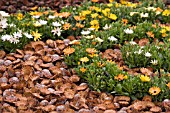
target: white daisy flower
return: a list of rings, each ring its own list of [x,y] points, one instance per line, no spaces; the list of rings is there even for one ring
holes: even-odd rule
[[[84,29],[81,33],[82,35],[86,35],[90,34],[90,31],[84,31]]]
[[[130,16],[133,16],[134,14],[138,14],[138,12],[130,12]]]
[[[2,41],[9,41],[12,37],[12,35],[9,35],[5,34],[7,35],[2,35],[1,38]]]
[[[149,14],[147,13],[142,13],[140,14],[141,18],[145,17],[144,18],[148,17]]]
[[[47,21],[43,20],[39,20],[39,23],[42,25],[46,25],[47,23]]]
[[[8,25],[7,20],[8,19],[4,18],[0,21],[0,24],[3,29],[6,28],[7,28]]]
[[[54,19],[56,17],[52,15],[49,15],[48,18],[50,19]]]
[[[113,36],[107,38],[111,41],[118,41],[116,40],[118,39]]]
[[[14,32],[13,35],[15,38],[21,38],[22,36],[21,32]]]
[[[23,33],[26,37],[30,39],[34,37],[32,35],[27,33]]]
[[[33,15],[32,18],[36,18],[37,19],[41,17],[38,15]]]
[[[0,15],[3,17],[9,17],[10,15],[4,11],[0,11]]]
[[[104,41],[103,39],[102,41],[102,39],[98,37],[94,39],[99,42],[100,42],[100,43]]]
[[[95,30],[95,28],[88,28],[89,31],[91,31]]]
[[[57,36],[61,36],[61,34],[62,30],[58,27],[56,28],[51,31],[53,34],[54,35],[58,34],[57,35]]]
[[[94,35],[90,35],[89,37],[89,35],[84,38],[89,39],[93,39],[94,37]]]
[[[102,28],[105,30],[109,29],[113,26],[112,25],[104,24],[106,25]]]
[[[154,60],[156,59],[152,60],[151,61],[150,63],[154,65],[157,65],[158,64],[158,60]]]
[[[62,25],[60,23],[56,21],[57,22],[52,22],[52,25],[56,27],[60,27]]]
[[[151,57],[152,56],[151,53],[147,52],[145,54],[146,57]]]
[[[128,28],[123,31],[127,34],[132,34],[133,32],[133,30]]]
[[[12,43],[16,44],[20,41],[18,40],[20,39],[13,37],[9,39],[9,42]]]
[[[128,42],[132,45],[136,45],[137,43],[133,41]]]

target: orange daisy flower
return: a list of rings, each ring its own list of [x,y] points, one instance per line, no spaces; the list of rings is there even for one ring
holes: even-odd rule
[[[83,73],[87,72],[86,71],[86,68],[82,67],[81,69],[80,67],[80,71]]]
[[[121,81],[124,80],[124,75],[122,74],[120,74],[116,76],[115,75],[114,79],[117,80]]]
[[[125,26],[128,22],[128,20],[127,19],[122,19],[122,21],[124,24]]]
[[[155,87],[151,87],[149,90],[149,93],[152,95],[158,95],[161,91],[162,90],[158,87],[154,86]]]
[[[75,52],[75,49],[73,48],[68,47],[63,50],[63,51],[65,55],[67,55],[71,54]]]
[[[153,32],[147,32],[147,35],[150,37],[154,38],[154,36]]]
[[[170,89],[170,82],[167,83],[169,84],[166,84],[169,89]]]
[[[79,16],[74,16],[74,19],[77,21],[81,20],[81,17]]]
[[[70,23],[65,23],[63,26],[64,31],[65,30],[67,30],[71,27]]]
[[[85,27],[84,26],[83,24],[77,23],[76,22],[76,27],[81,28]]]
[[[98,2],[100,0],[92,0],[92,2]]]
[[[86,48],[86,52],[92,54],[96,53],[98,51],[94,48]]]

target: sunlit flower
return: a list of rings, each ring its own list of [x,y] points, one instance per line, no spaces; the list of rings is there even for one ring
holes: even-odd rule
[[[10,15],[4,11],[0,11],[0,15],[3,17],[9,17]]]
[[[125,26],[128,22],[128,20],[127,19],[122,19],[122,21],[124,24]]]
[[[169,81],[168,84],[165,85],[170,89],[170,83]]]
[[[84,37],[87,39],[92,39],[96,37],[93,35],[88,36]]]
[[[100,29],[99,24],[95,24],[97,25],[93,25],[89,28],[93,28],[97,31],[98,31],[99,27]]]
[[[98,0],[91,0],[93,2],[95,2],[93,3],[100,1]]]
[[[32,35],[27,33],[23,33],[26,37],[30,39],[34,37]]]
[[[97,52],[98,51],[94,48],[86,48],[86,52],[92,54]]]
[[[113,26],[110,24],[111,25],[105,24],[106,25],[102,28],[105,30],[107,30],[111,28]]]
[[[65,23],[63,26],[64,31],[65,30],[68,30],[71,26],[71,24],[69,23]]]
[[[81,20],[81,17],[79,16],[74,16],[74,19],[77,21]]]
[[[17,44],[19,41],[19,39],[15,37],[11,37],[9,40],[10,44],[11,43]]]
[[[151,57],[153,55],[151,53],[147,52],[145,54],[146,57]]]
[[[64,17],[66,18],[70,16],[70,13],[68,12],[63,12],[59,14],[59,16]]]
[[[148,9],[146,10],[150,11],[153,10],[151,11],[156,11],[157,8],[153,7],[148,7],[144,9]]]
[[[88,56],[92,57],[90,58],[96,57],[99,55],[97,54],[91,53],[93,54],[88,54]]]
[[[69,55],[75,52],[75,49],[73,48],[68,47],[63,50],[63,51],[65,55]]]
[[[90,60],[86,57],[84,57],[79,59],[81,60],[79,61],[84,62],[88,62]]]
[[[34,37],[34,41],[38,41],[37,40],[39,41],[40,40],[42,35],[40,33],[39,34],[37,29],[35,33],[33,30],[32,34]]]
[[[107,16],[110,11],[110,9],[108,8],[104,8],[106,9],[102,10],[102,13],[105,15],[103,16]]]
[[[141,18],[145,17],[144,18],[148,17],[149,14],[147,13],[142,13],[140,14]]]
[[[158,95],[161,91],[162,90],[158,87],[154,86],[155,87],[151,87],[149,90],[149,93],[152,95]]]
[[[108,18],[113,19],[111,20],[116,20],[117,18],[118,17],[114,14],[109,14]]]
[[[92,19],[93,18],[95,18],[100,14],[96,13],[93,13],[95,14],[91,14]]]
[[[33,25],[36,27],[40,27],[41,25],[42,24],[38,21],[36,21]]]
[[[150,32],[145,33],[150,37],[154,38],[154,36],[153,32],[150,31]]]
[[[81,69],[80,67],[80,71],[83,73],[87,72],[86,71],[86,68],[82,67]]]
[[[52,15],[49,15],[48,18],[50,19],[54,19],[56,17]]]
[[[100,43],[104,41],[103,39],[102,41],[102,39],[98,37],[94,39],[99,42],[100,42]]]
[[[170,10],[167,9],[163,11],[162,14],[164,16],[169,16],[170,14]]]
[[[128,28],[123,31],[127,34],[133,34],[133,30]]]
[[[113,79],[121,81],[128,78],[126,77],[128,76],[126,76],[122,74],[118,74],[118,75],[113,77],[115,78]]]
[[[112,36],[108,37],[108,40],[113,41],[117,41],[117,38],[113,37],[115,36]]]
[[[157,65],[158,64],[158,60],[154,60],[156,59],[152,60],[151,61],[150,63],[154,65]]]
[[[149,82],[150,81],[150,77],[146,75],[141,75],[140,78],[142,82]]]
[[[134,16],[132,15],[137,14],[140,12],[130,12],[130,16]]]
[[[4,29],[5,27],[6,29],[8,25],[7,20],[8,19],[5,18],[1,19],[0,23],[0,27]]]
[[[2,41],[9,41],[12,37],[12,35],[4,34],[6,35],[2,35],[1,38]]]
[[[36,18],[37,19],[41,17],[38,15],[33,15],[32,18]]]
[[[39,20],[39,23],[42,25],[46,25],[47,23],[47,21],[43,20]]]
[[[81,34],[83,35],[87,35],[90,34],[90,31],[86,31],[82,30]]]
[[[13,35],[15,38],[21,38],[22,36],[21,32],[14,32]]]
[[[57,22],[52,22],[52,25],[56,27],[60,27],[62,25],[60,23],[56,21]]]
[[[23,15],[22,13],[18,13],[17,15],[17,19],[20,20],[22,20],[24,16]]]
[[[92,20],[90,23],[90,25],[94,25],[99,24],[98,20]]]
[[[84,26],[83,24],[77,23],[76,22],[76,27],[81,28],[85,27]]]
[[[114,0],[109,0],[110,3],[114,2]]]
[[[52,35],[56,35],[57,33],[57,36],[61,36],[61,32],[62,32],[61,28],[57,27],[58,28],[54,28],[51,32],[54,34]]]
[[[79,45],[80,43],[80,41],[78,40],[74,40],[72,41],[68,44],[75,45]]]

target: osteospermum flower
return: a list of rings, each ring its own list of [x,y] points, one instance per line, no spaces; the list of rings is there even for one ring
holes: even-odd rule
[[[113,19],[111,20],[116,20],[117,18],[118,17],[114,14],[109,14],[108,18]]]
[[[79,59],[81,60],[79,61],[84,62],[88,62],[90,60],[86,57],[84,57]]]
[[[37,29],[35,33],[33,30],[32,34],[34,37],[34,41],[40,40],[42,35],[39,33],[38,34],[38,30]]]
[[[158,64],[158,60],[154,60],[156,59],[152,60],[151,61],[150,63],[154,65],[157,65]]]
[[[52,22],[52,25],[56,27],[58,27],[62,25],[60,23],[56,21],[57,22]]]
[[[46,25],[47,23],[47,21],[45,20],[39,20],[39,23],[42,25]]]
[[[98,37],[94,39],[99,42],[100,42],[100,43],[104,41],[103,39],[102,41],[102,39]]]
[[[126,77],[128,76],[121,74],[119,74],[113,78],[116,80],[117,80],[121,81],[128,78]]]
[[[7,35],[2,35],[1,38],[2,41],[9,41],[12,37],[12,35],[11,35],[5,34]]]
[[[34,37],[32,35],[27,33],[23,33],[26,37],[30,39]]]
[[[147,52],[145,54],[146,57],[151,57],[153,55],[151,53]]]
[[[63,26],[64,31],[65,30],[67,30],[71,27],[70,23],[65,23]]]
[[[86,48],[86,52],[87,52],[91,54],[96,53],[98,51],[94,48]]]
[[[140,78],[142,82],[149,82],[150,81],[150,77],[146,75],[141,75]]]
[[[113,41],[117,41],[117,38],[113,37],[115,36],[112,36],[108,37],[108,40]]]
[[[155,87],[151,87],[149,90],[149,93],[152,95],[158,95],[161,91],[162,90],[158,87],[154,86]]]
[[[69,55],[75,52],[75,49],[73,48],[68,47],[63,50],[63,51],[65,55]]]
[[[140,14],[141,18],[145,17],[144,18],[148,17],[148,13],[142,13]]]
[[[86,68],[82,67],[81,69],[80,67],[80,71],[83,73],[87,72],[86,71]]]
[[[127,34],[132,34],[133,32],[133,30],[128,28],[123,31]]]
[[[109,29],[113,26],[110,24],[111,25],[106,24],[105,25],[103,28],[105,30]]]
[[[90,34],[90,31],[84,31],[84,29],[81,33],[82,35],[86,35]]]
[[[170,89],[170,83],[169,81],[168,84],[165,85]]]

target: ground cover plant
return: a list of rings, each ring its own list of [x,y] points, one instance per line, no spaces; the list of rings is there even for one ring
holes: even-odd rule
[[[19,12],[15,14],[10,15],[4,11],[0,11],[0,49],[6,51],[7,53],[14,52],[19,49],[21,49],[31,41],[45,41],[49,39],[57,40],[65,39],[69,39],[64,42],[67,46],[62,47],[63,53],[62,57],[67,66],[75,71],[81,77],[83,81],[87,83],[91,89],[100,92],[106,92],[115,95],[125,95],[131,97],[133,100],[142,98],[147,95],[151,96],[154,101],[162,101],[170,98],[170,61],[170,53],[169,55],[170,47],[170,7],[166,6],[161,0],[148,2],[146,1],[137,3],[125,2],[119,3],[111,1],[107,4],[98,4],[96,0],[84,2],[82,6],[75,6],[63,7],[60,12],[55,11],[48,8],[41,8],[33,7],[32,11],[23,13]]]

